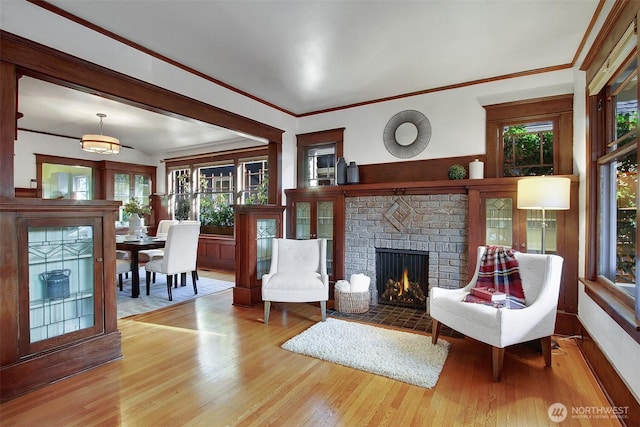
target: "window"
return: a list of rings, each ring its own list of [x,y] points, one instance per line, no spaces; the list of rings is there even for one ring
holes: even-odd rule
[[[313,187],[325,185],[336,185],[335,174],[335,166],[339,157],[343,157],[343,139],[344,127],[330,130],[321,131],[297,135],[297,164],[298,188]]]
[[[486,134],[486,153],[487,157],[485,175],[489,178],[500,177],[540,175],[573,175],[573,95],[560,95],[556,96],[485,106],[487,123]]]
[[[202,225],[215,225],[228,226],[233,225],[233,204],[268,204],[268,163],[267,156],[263,151],[253,150],[258,154],[249,156],[245,153],[223,154],[219,160],[214,156],[206,158],[207,162],[202,162],[203,158],[193,159],[194,163],[181,161],[179,165],[173,165],[168,161],[168,186],[170,193],[170,209],[175,219],[192,219],[201,221]]]
[[[93,198],[92,187],[93,171],[91,167],[60,164],[42,163],[42,198],[47,199],[63,199],[90,200]]]
[[[596,274],[630,297],[635,299],[637,295],[638,280],[636,270],[637,215],[638,179],[637,139],[638,127],[637,62],[634,54],[604,89],[601,98],[607,102],[600,102],[600,108],[604,116],[605,131],[597,149],[597,207],[597,253]]]
[[[336,149],[335,144],[316,146],[307,148],[305,156],[306,160],[304,163],[305,170],[304,172],[305,180],[310,187],[326,185],[336,185],[335,177]]]
[[[169,184],[167,188],[170,188],[170,210],[172,213],[173,218],[180,220],[186,220],[191,218],[192,207],[191,170],[187,168],[177,168],[175,169],[170,169],[168,178]]]
[[[554,152],[553,148],[554,124],[553,120],[504,126],[501,129],[502,136],[504,167],[502,172],[503,176],[553,175],[553,168]]]

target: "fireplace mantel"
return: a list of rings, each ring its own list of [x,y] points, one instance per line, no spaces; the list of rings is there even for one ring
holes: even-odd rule
[[[293,191],[321,195],[341,195],[348,197],[379,195],[450,194],[465,194],[471,191],[508,191],[515,190],[519,177],[467,179],[457,180],[441,180],[406,182],[397,182],[366,184],[367,183],[336,186],[323,186],[310,188],[287,190],[287,192]],[[578,176],[566,175],[573,181],[578,182]]]

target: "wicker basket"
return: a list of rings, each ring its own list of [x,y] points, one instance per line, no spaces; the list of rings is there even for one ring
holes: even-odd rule
[[[336,289],[335,290],[335,307],[336,311],[344,313],[364,313],[369,310],[370,292],[342,292]]]

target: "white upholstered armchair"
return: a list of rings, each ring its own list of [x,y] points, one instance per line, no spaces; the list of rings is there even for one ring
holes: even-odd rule
[[[546,367],[551,365],[551,337],[554,332],[563,260],[560,256],[516,252],[515,257],[518,261],[521,280],[525,296],[525,308],[519,309],[496,308],[486,305],[461,301],[476,283],[486,247],[479,247],[475,274],[468,285],[460,289],[447,289],[435,287],[430,290],[430,314],[433,319],[432,342],[436,344],[442,323],[465,335],[492,346],[493,377],[496,382],[500,382],[505,347],[524,342],[540,339]]]
[[[329,287],[326,263],[327,243],[326,239],[299,240],[287,239],[273,239],[273,246],[271,264],[269,273],[262,276],[262,298],[264,302],[264,323],[268,325],[271,302],[320,302],[322,322],[326,320],[326,305],[329,295]]]

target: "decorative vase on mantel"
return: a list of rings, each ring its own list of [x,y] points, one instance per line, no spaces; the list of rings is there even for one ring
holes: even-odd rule
[[[142,225],[142,220],[139,215],[138,213],[131,213],[129,217],[129,234],[132,235],[138,235]]]
[[[347,169],[347,183],[350,184],[358,184],[359,182],[359,169],[356,163],[357,162],[351,161],[348,166]]]
[[[344,157],[339,157],[336,166],[336,184],[339,185],[343,185],[347,184],[347,165],[345,160]]]

